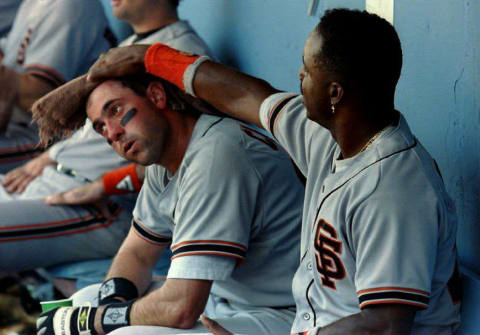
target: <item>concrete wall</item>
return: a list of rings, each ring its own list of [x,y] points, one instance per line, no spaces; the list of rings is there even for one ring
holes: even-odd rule
[[[480,138],[478,134],[480,123],[480,20],[480,2],[465,0],[445,0],[432,2],[427,0],[404,1],[396,1],[396,25],[404,47],[405,65],[397,96],[398,107],[407,115],[414,131],[437,160],[444,176],[448,191],[455,200],[459,219],[458,246],[462,265],[475,272],[480,273],[480,193],[478,187],[480,183]]]

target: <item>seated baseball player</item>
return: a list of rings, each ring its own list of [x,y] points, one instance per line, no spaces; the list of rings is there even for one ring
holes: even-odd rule
[[[91,69],[90,79],[123,75],[144,69],[203,99],[226,114],[264,127],[285,147],[306,179],[306,192],[302,232],[302,260],[292,283],[297,312],[291,333],[307,334],[454,334],[459,324],[460,297],[458,268],[456,264],[456,217],[454,203],[447,193],[436,162],[412,133],[405,118],[394,106],[395,88],[401,72],[402,62],[401,43],[393,26],[384,19],[365,11],[336,9],[327,11],[306,41],[303,53],[303,64],[299,72],[302,94],[280,92],[265,82],[203,58],[185,55],[163,45],[114,49]],[[214,328],[222,335],[228,332]]]
[[[86,72],[90,66],[101,53],[109,49],[115,43],[101,4],[97,1],[74,0],[70,1],[44,0],[23,0],[18,11],[9,34],[5,38],[0,40],[0,52],[3,56],[0,67],[0,173],[5,173],[35,156],[40,152],[37,148],[38,139],[37,128],[31,122],[31,116],[28,111],[34,101],[58,86]],[[89,24],[84,24],[87,16]]]
[[[40,156],[0,177],[3,182],[0,188],[0,255],[0,270],[17,271],[41,267],[60,265],[49,269],[50,273],[57,277],[77,280],[77,287],[102,280],[107,272],[109,264],[129,230],[136,195],[121,196],[122,190],[116,189],[117,182],[126,189],[141,187],[139,183],[131,184],[129,180],[115,180],[117,174],[108,172],[122,166],[128,170],[136,169],[142,180],[143,167],[125,166],[131,163],[119,156],[88,123],[68,139],[56,143]],[[130,23],[135,32],[120,45],[161,42],[185,51],[211,55],[205,43],[185,20],[180,20],[177,13],[178,0],[138,0],[114,2],[113,15]],[[92,181],[108,186],[107,192],[116,193],[108,201],[103,198],[93,204],[80,206],[74,201],[63,206],[48,206],[42,198],[88,184]],[[169,264],[169,258],[167,254],[155,273],[166,275]],[[68,104],[58,104],[60,115],[68,108]],[[76,195],[85,193],[71,192]]]
[[[119,45],[125,45],[161,42],[183,51],[213,56],[207,45],[191,26],[188,21],[180,18],[177,11],[179,0],[138,0],[134,1],[117,1],[112,3],[112,16],[127,22],[135,32]],[[48,196],[46,201],[50,205],[73,205],[84,204],[84,198],[97,197],[98,201],[89,203],[101,203],[108,195],[138,192],[143,180],[144,167],[140,165],[134,165],[119,167],[120,173],[112,170],[119,166],[112,165],[99,169],[89,164],[89,169],[103,174],[102,178],[85,184],[85,188],[76,189]],[[83,167],[85,159],[101,161],[112,155],[118,156],[106,142],[88,126],[90,135],[96,138],[95,142],[89,141],[84,138],[70,138],[55,145],[50,152],[50,157],[57,157],[63,160],[63,165],[68,166],[74,164],[74,160]],[[49,273],[58,278],[64,278],[76,281],[76,287],[81,288],[90,283],[100,282],[105,276],[111,262],[111,258],[99,260],[64,264],[48,268]],[[166,275],[170,262],[170,253],[166,251],[153,272],[157,275]],[[118,178],[125,171],[132,171],[133,179]],[[124,220],[116,223],[129,226],[130,220]],[[91,156],[92,149],[99,153],[95,157]],[[70,159],[64,160],[68,154]],[[134,202],[134,197],[129,198]]]
[[[299,241],[303,194],[304,190],[288,156],[272,139],[233,119],[199,114],[191,99],[170,84],[143,76],[104,82],[94,89],[86,101],[86,113],[94,128],[122,157],[147,167],[145,180],[137,200],[131,229],[115,258],[107,276],[100,289],[99,307],[79,307],[56,309],[43,314],[38,320],[38,334],[68,334],[80,325],[82,331],[109,333],[116,329],[116,333],[164,334],[189,332],[173,328],[193,328],[198,333],[208,332],[197,320],[204,310],[211,318],[232,318],[229,327],[243,334],[277,334],[288,333],[294,318],[294,302],[291,292],[291,281],[299,260]],[[172,251],[172,262],[166,281],[161,287],[146,293],[151,283],[151,269],[169,244]],[[73,127],[81,118],[78,112],[66,116],[62,128]],[[38,113],[40,118],[47,118],[48,110]],[[84,111],[81,107],[68,110]],[[37,103],[44,108],[43,100]],[[80,107],[85,104],[80,98]],[[55,92],[44,98],[49,99]],[[71,320],[66,324],[61,320]]]

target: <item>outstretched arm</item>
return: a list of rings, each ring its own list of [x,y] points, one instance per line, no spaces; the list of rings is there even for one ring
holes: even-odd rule
[[[259,116],[259,112],[261,104],[266,98],[277,91],[266,82],[262,80],[248,75],[222,65],[211,61],[207,61],[200,65],[194,78],[193,85],[196,95],[200,98],[206,101],[222,112],[232,117],[252,123],[262,128]]]
[[[125,167],[119,168],[104,174],[102,178],[68,191],[51,195],[45,198],[45,202],[49,205],[92,205],[99,209],[103,215],[107,218],[111,216],[107,203],[107,199],[109,195],[118,194],[122,194],[138,192],[145,177],[145,167],[137,164],[132,164]],[[131,184],[127,184],[126,188],[119,189],[117,186],[121,185],[125,178],[129,180]]]
[[[169,81],[183,89],[184,80],[193,80],[192,84],[196,96],[206,101],[220,111],[235,118],[247,121],[261,126],[258,114],[261,103],[270,95],[278,91],[264,81],[211,61],[202,62],[190,78],[184,77],[184,71],[188,68],[189,62],[193,63],[198,57],[185,54],[161,44],[156,44],[151,46],[139,45],[112,49],[98,60],[89,71],[88,80],[95,81],[113,77],[119,77],[145,70],[149,73]]]

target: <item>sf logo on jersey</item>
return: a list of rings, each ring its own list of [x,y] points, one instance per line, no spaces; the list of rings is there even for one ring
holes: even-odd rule
[[[339,257],[342,251],[342,243],[337,238],[337,234],[335,228],[322,219],[318,223],[314,241],[317,270],[321,275],[322,284],[332,289],[336,289],[335,280],[342,280],[345,276],[345,269],[341,260]]]

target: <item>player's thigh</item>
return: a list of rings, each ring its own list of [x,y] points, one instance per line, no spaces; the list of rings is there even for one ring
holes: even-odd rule
[[[194,328],[186,330],[184,329],[180,329],[164,327],[152,326],[133,326],[120,328],[112,332],[107,333],[113,335],[158,335],[171,334],[169,335],[178,334],[211,334],[203,325],[195,325]]]
[[[4,270],[18,271],[51,265],[70,260],[75,252],[81,253],[72,242],[75,233],[81,229],[83,218],[87,216],[88,212],[84,210],[77,210],[63,206],[55,207],[46,205],[42,199],[18,200],[4,201],[0,202],[0,255],[0,268]]]
[[[0,255],[0,269],[13,271],[17,271],[54,265],[61,263],[108,257],[114,256],[129,229],[129,220],[124,222],[113,222],[99,215],[97,210],[82,206],[50,206],[45,204],[43,199],[22,200],[24,199],[0,202]]]
[[[290,333],[291,324],[286,320],[280,319],[265,314],[261,320],[247,316],[240,316],[228,318],[220,318],[214,319],[222,326],[234,334],[257,335],[266,335],[277,334],[282,335]],[[191,329],[182,329],[153,326],[133,326],[120,328],[110,333],[112,335],[158,335],[189,334],[211,334],[210,331],[203,326],[199,320]]]

